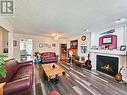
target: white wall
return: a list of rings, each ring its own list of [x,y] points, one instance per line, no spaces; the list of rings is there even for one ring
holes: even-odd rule
[[[127,25],[126,23],[125,29],[124,38],[124,42],[126,45],[127,47]],[[127,50],[127,49],[126,48],[126,50]]]
[[[88,32],[89,33],[85,33],[82,35],[75,36],[70,38],[67,43],[68,47],[66,48],[70,48],[70,41],[74,40],[78,40],[78,56],[82,57],[83,55],[87,60],[87,56],[89,52],[90,47],[90,43],[91,39],[89,38],[91,38],[91,34]],[[88,48],[87,53],[81,53],[81,46],[87,46],[87,50]],[[86,40],[84,41],[81,40],[81,38],[84,34],[86,36]]]
[[[127,42],[127,36],[124,35],[127,35],[126,31],[127,32],[125,23],[124,25],[121,25],[113,27],[106,29],[102,30],[104,31],[96,32],[92,32],[91,35],[91,46],[98,46],[99,44],[99,37],[103,36],[104,35],[99,35],[103,32],[108,31],[112,29],[115,29],[115,32],[111,34],[117,35],[117,45],[118,49],[119,49],[121,45],[125,45]]]
[[[43,52],[48,51],[46,52],[51,51],[56,52],[56,54],[59,54],[59,44],[63,43],[67,43],[67,39],[62,39],[54,40],[53,38],[49,37],[39,36],[31,35],[19,34],[15,34],[14,32],[13,36],[15,41],[16,40],[18,43],[19,44],[15,47],[14,48],[14,56],[18,61],[20,58],[20,40],[23,39],[32,39],[33,43],[33,53],[39,51],[39,52]],[[48,44],[50,46],[52,47],[49,47],[47,47],[45,46],[41,48],[39,48],[39,44],[42,43],[44,46],[44,44]],[[53,43],[57,44],[56,45],[56,47],[53,47],[52,46]]]

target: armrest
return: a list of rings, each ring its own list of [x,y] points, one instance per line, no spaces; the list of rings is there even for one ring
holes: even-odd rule
[[[21,64],[27,64],[31,63],[32,65],[33,61],[34,60],[29,60],[31,61],[22,61],[18,63]]]
[[[20,67],[21,66],[32,65],[33,63],[32,59],[31,61],[23,61],[18,63]]]
[[[7,83],[4,87],[4,95],[13,95],[11,94],[16,93],[24,90],[29,88],[30,86],[30,80],[27,76],[27,78],[20,79],[12,82]]]
[[[56,55],[56,57],[59,57],[59,55]]]

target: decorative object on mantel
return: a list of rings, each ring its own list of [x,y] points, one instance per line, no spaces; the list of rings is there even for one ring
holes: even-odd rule
[[[126,45],[121,45],[120,47],[120,51],[125,51],[126,49]]]
[[[99,35],[107,34],[110,34],[115,32],[115,29],[110,30],[105,32],[103,32]]]
[[[124,66],[122,66],[119,71],[117,75],[116,73],[115,80],[120,81],[122,80],[122,76],[121,71],[122,70]]]
[[[85,41],[86,40],[86,36],[84,34],[81,38],[82,41]]]
[[[108,48],[109,50],[113,50],[113,46],[109,46]]]

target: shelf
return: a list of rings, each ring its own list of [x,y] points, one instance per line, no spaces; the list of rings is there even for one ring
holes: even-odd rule
[[[95,53],[108,54],[115,55],[119,55],[123,56],[127,55],[127,51],[123,51],[115,50],[96,50],[90,49],[92,50],[88,50],[90,51],[88,52]]]

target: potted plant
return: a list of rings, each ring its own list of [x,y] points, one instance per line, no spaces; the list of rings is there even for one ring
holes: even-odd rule
[[[0,76],[4,77],[5,79],[6,75],[6,71],[4,67],[5,60],[4,62],[4,60],[1,56],[0,59]]]

